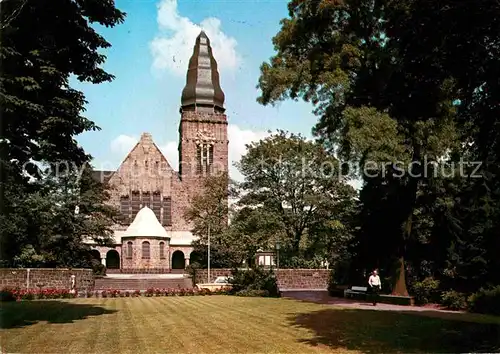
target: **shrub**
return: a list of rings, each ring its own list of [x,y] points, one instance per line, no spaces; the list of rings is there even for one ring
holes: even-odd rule
[[[199,295],[204,296],[211,295],[211,291],[210,290],[206,288],[203,288],[198,291],[198,293]]]
[[[269,297],[270,295],[268,291],[266,290],[241,290],[235,294],[236,296],[249,297]]]
[[[92,265],[93,274],[96,276],[105,276],[106,274],[106,267],[97,260],[93,260]]]
[[[500,315],[500,285],[487,289],[482,288],[477,292],[471,295],[468,300],[470,311],[474,312],[487,314]]]
[[[441,298],[441,304],[447,308],[451,310],[461,310],[466,309],[467,305],[466,298],[465,294],[452,290],[444,292],[443,291]]]
[[[426,304],[430,302],[438,302],[439,298],[439,294],[438,290],[439,286],[439,281],[431,277],[427,277],[422,281],[413,283],[413,292],[415,299],[416,304],[422,305]]]
[[[1,302],[10,301],[15,301],[16,299],[15,295],[14,294],[14,289],[10,288],[5,288],[0,291],[0,300]]]
[[[232,286],[230,293],[234,294],[244,290],[266,290],[271,297],[278,297],[280,296],[275,275],[272,270],[266,270],[260,267],[252,269],[244,270],[232,270],[232,277],[229,282]]]
[[[189,274],[192,280],[192,286],[195,287],[196,285],[196,279],[198,270],[201,269],[201,265],[199,264],[200,263],[194,262],[192,263],[186,267],[186,273]]]

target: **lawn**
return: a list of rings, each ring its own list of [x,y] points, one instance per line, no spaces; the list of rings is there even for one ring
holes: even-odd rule
[[[401,313],[365,310],[335,309],[329,306],[284,299],[260,298],[246,298],[226,296],[192,297],[156,297],[56,300],[45,300],[29,302],[3,303],[1,310],[1,330],[2,352],[47,353],[232,353],[242,352],[253,353],[362,352],[385,353],[404,352],[491,352],[500,350],[500,321],[486,317],[477,317],[461,314],[446,314],[443,319],[435,315]]]

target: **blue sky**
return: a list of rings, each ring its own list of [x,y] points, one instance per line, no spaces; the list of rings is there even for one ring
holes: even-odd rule
[[[264,137],[268,130],[282,129],[311,136],[311,129],[316,121],[310,104],[289,101],[281,103],[278,107],[262,106],[255,101],[260,92],[255,88],[260,74],[259,66],[273,55],[272,37],[280,30],[279,20],[287,16],[287,1],[275,0],[260,1],[172,0],[116,0],[117,7],[127,13],[125,23],[112,29],[100,28],[99,31],[113,46],[104,52],[107,56],[105,69],[117,77],[113,82],[98,85],[75,83],[85,94],[88,102],[85,115],[101,127],[102,131],[83,134],[77,139],[93,157],[95,167],[105,169],[117,168],[127,153],[132,148],[142,132],[150,132],[175,169],[177,165],[177,149],[180,96],[185,83],[188,60],[192,53],[195,39],[201,28],[205,30],[210,38],[215,58],[218,62],[222,88],[226,96],[225,104],[229,122],[230,162],[236,162],[245,150],[245,144]],[[234,178],[241,179],[233,167],[230,171]]]

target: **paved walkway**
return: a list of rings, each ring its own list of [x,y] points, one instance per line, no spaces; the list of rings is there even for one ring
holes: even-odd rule
[[[338,298],[329,296],[327,291],[283,291],[282,296],[286,298],[290,298],[303,301],[325,304],[347,308],[361,309],[383,311],[408,311],[421,312],[428,311],[448,313],[460,313],[456,311],[445,310],[434,307],[422,306],[409,306],[380,303],[375,306],[368,302],[362,302],[355,300],[342,298]]]

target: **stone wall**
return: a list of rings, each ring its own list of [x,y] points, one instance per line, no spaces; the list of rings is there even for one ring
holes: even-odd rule
[[[296,290],[305,289],[315,290],[320,289],[322,290],[327,289],[330,270],[324,269],[281,269],[277,271],[278,287],[282,290]],[[232,273],[230,269],[211,269],[210,276],[212,282],[219,276],[228,276]],[[207,269],[202,269],[197,271],[196,278],[196,283],[206,283],[208,279]]]
[[[75,274],[75,286],[78,291],[82,291],[93,290],[94,286],[94,279],[92,269],[71,269],[55,268],[29,268],[25,269],[17,268],[0,268],[0,288],[11,287],[19,287],[25,289],[55,288],[60,289],[71,289],[71,276]]]
[[[317,290],[318,289],[325,290],[328,286],[328,281],[330,270],[324,269],[280,269],[278,272],[278,286],[280,290],[286,290],[313,289]]]
[[[220,276],[229,276],[231,273],[231,269],[211,269],[210,272],[210,282],[214,282],[216,278]],[[196,273],[196,283],[207,283],[208,279],[208,273],[207,269],[198,269]]]

